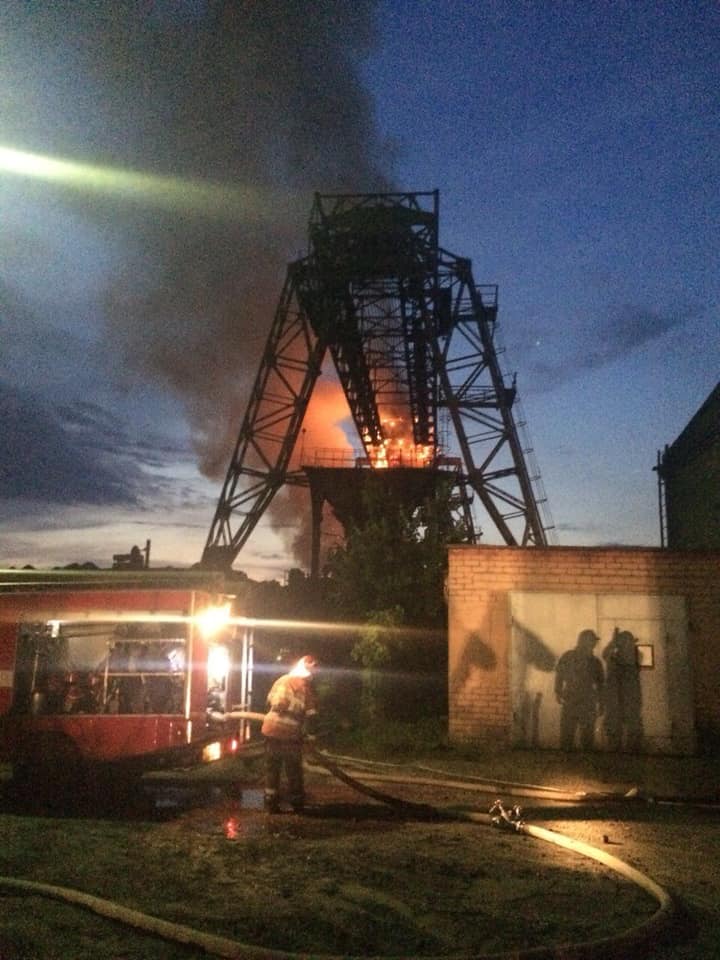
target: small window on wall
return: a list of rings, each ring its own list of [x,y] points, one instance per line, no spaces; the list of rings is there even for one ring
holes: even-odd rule
[[[635,647],[636,651],[636,657],[638,666],[642,668],[654,668],[654,648],[652,644],[637,643]]]
[[[185,639],[184,628],[174,624],[152,623],[80,623],[51,621],[47,623],[21,624],[16,664],[13,711],[18,713],[55,714],[182,714],[186,672]]]

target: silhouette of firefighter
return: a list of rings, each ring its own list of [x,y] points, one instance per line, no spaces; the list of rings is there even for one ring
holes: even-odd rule
[[[264,808],[270,813],[279,813],[281,778],[283,768],[287,780],[288,798],[294,811],[300,813],[304,809],[305,797],[303,770],[303,740],[306,735],[306,723],[317,715],[317,699],[311,682],[316,663],[315,657],[304,655],[289,672],[275,681],[267,697],[269,710],[262,725],[262,733],[265,739],[265,777]]]
[[[597,717],[602,713],[603,701],[604,671],[600,660],[593,652],[600,639],[593,630],[587,629],[580,632],[575,647],[562,654],[556,666],[555,681],[555,696],[561,706],[560,729],[560,745],[562,750],[572,750],[576,748],[576,738],[579,738],[579,748],[591,751],[594,747],[594,734]]]
[[[606,662],[607,672],[603,726],[609,749],[628,752],[638,752],[641,747],[643,733],[642,724],[642,703],[640,681],[640,669],[637,657],[635,636],[629,631],[622,631],[616,628],[613,637],[603,651],[602,655]]]

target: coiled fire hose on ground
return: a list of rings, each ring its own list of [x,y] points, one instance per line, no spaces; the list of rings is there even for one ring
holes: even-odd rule
[[[317,749],[312,741],[307,741],[304,748],[309,758],[356,791],[415,817],[465,821],[484,824],[495,823],[596,860],[644,890],[657,901],[658,907],[650,917],[621,934],[582,943],[544,946],[488,955],[472,954],[472,960],[573,960],[625,960],[642,950],[676,921],[680,907],[667,890],[640,871],[605,851],[559,833],[523,822],[516,807],[508,813],[498,800],[491,808],[497,816],[469,811],[447,810],[403,800],[376,790],[344,771],[332,757]],[[205,954],[234,960],[308,960],[308,955],[261,947],[218,936],[155,917],[79,890],[0,875],[0,888],[22,894],[48,897],[90,910],[96,914],[166,940],[201,949]],[[370,960],[346,955],[323,954],[321,960]],[[263,714],[242,712],[243,719],[260,720]],[[428,957],[421,960],[445,960],[445,957]],[[410,777],[401,782],[416,783],[418,779]],[[442,785],[443,781],[423,779],[436,785]],[[560,800],[565,791],[554,791],[550,788]],[[457,786],[457,780],[449,780],[448,785]],[[456,955],[452,960],[464,960]]]

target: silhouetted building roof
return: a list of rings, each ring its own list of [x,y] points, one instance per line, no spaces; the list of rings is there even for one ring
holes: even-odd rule
[[[658,467],[665,490],[665,510],[668,547],[675,549],[720,549],[720,382],[674,442],[665,448]]]

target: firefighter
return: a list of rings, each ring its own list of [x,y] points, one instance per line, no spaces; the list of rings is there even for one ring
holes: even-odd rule
[[[302,753],[302,745],[307,721],[317,714],[316,696],[312,684],[312,675],[317,663],[312,656],[304,655],[289,672],[276,680],[267,697],[269,710],[264,719],[261,731],[265,738],[266,750],[265,756],[266,768],[264,807],[270,813],[279,813],[280,784],[283,767],[287,778],[288,798],[295,813],[303,812],[305,798]]]

